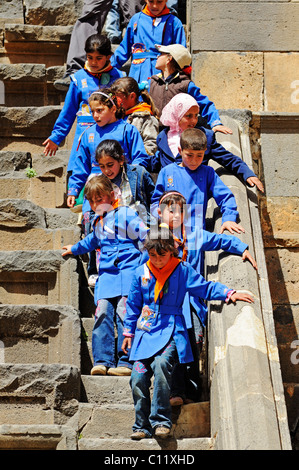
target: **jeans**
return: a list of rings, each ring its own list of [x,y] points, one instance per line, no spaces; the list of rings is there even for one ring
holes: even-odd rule
[[[132,368],[132,366],[129,362],[129,354],[125,354],[121,349],[123,338],[123,321],[126,305],[126,297],[117,296],[119,297],[107,299],[99,299],[95,315],[95,322],[92,334],[92,350],[94,361],[94,365],[102,364],[109,368],[112,367],[120,366]],[[114,324],[115,322],[117,333],[117,340],[115,340],[115,335]]]
[[[135,410],[135,422],[133,426],[133,431],[144,431],[147,436],[151,437],[153,428],[162,425],[171,428],[172,424],[171,416],[172,412],[170,402],[170,391],[171,373],[174,365],[178,360],[177,352],[174,340],[172,340],[163,351],[148,359],[134,362],[130,380]],[[150,399],[150,388],[152,375],[154,378],[154,387],[152,401]]]

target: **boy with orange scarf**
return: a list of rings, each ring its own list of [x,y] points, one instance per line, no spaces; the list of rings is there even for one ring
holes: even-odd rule
[[[239,300],[252,303],[253,299],[249,294],[239,293],[217,282],[208,282],[187,263],[182,261],[178,258],[172,234],[167,228],[155,226],[147,235],[144,247],[148,250],[149,260],[137,268],[131,287],[126,306],[126,315],[124,321],[124,339],[122,349],[125,354],[130,349],[129,361],[134,361],[130,382],[132,390],[135,409],[135,421],[131,438],[137,440],[152,436],[152,433],[161,438],[168,437],[172,426],[171,416],[170,393],[171,372],[176,362],[188,363],[193,361],[193,357],[182,306],[186,293],[209,300],[219,300],[235,302]],[[154,374],[155,379],[152,402],[150,400],[150,390],[151,378]]]
[[[167,0],[145,0],[146,4],[142,11],[134,15],[129,22],[125,35],[121,43],[116,50],[111,60],[112,65],[120,69],[131,57],[132,59],[129,76],[133,77],[139,83],[149,80],[151,76],[158,73],[155,65],[158,54],[155,44],[167,45],[172,44],[181,44],[186,46],[186,39],[183,25],[179,18],[170,13],[170,9],[166,6]]]

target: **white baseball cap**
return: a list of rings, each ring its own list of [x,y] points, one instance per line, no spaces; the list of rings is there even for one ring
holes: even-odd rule
[[[190,65],[192,61],[192,59],[191,55],[187,49],[183,45],[179,44],[173,44],[165,46],[166,45],[158,45],[156,44],[155,46],[161,54],[162,52],[170,54],[180,67],[182,69],[185,67]]]

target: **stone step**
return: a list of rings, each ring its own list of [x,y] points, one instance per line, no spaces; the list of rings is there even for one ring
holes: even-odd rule
[[[135,418],[134,405],[131,397],[131,404],[120,402],[116,399],[114,403],[110,403],[99,405],[80,403],[78,414],[75,418],[81,422],[81,429],[80,433],[82,437],[88,439],[92,438],[107,439],[119,439],[128,438],[131,433]],[[175,439],[194,438],[210,437],[210,402],[198,402],[172,408],[172,427],[170,437]],[[131,392],[128,396],[132,397]]]
[[[4,33],[4,46],[0,55],[0,63],[13,63],[11,64],[26,63],[44,64],[48,67],[60,65],[63,66],[66,60],[72,28],[74,23],[68,23],[72,26],[58,25],[14,24],[6,23]]]
[[[2,237],[1,238],[1,247],[2,251],[19,250],[60,250],[64,245],[76,243],[80,239],[81,229],[77,224],[77,216],[68,209],[65,210],[66,214],[65,223],[62,216],[52,227],[50,222],[54,220],[52,213],[48,214],[46,210],[34,204],[27,200],[15,199],[0,199],[0,224]],[[69,218],[73,222],[68,224],[68,220],[69,213],[76,217]],[[59,225],[59,221],[64,224]]]
[[[21,64],[0,64],[0,79],[3,83],[4,89],[4,99],[2,104],[9,107],[13,107],[59,105],[61,104],[61,94],[55,88],[53,84],[56,79],[61,78],[64,74],[65,66],[55,66],[46,68],[45,64],[23,63]]]
[[[77,260],[73,257],[63,258],[61,254],[63,250],[45,250],[43,251],[0,251],[0,293],[1,303],[7,304],[18,305],[28,304],[49,305],[54,304],[67,305],[79,309]]]
[[[60,364],[71,364],[80,368],[81,330],[80,318],[77,310],[70,306],[50,305],[16,305],[0,304],[0,337],[2,348],[1,350],[3,363],[17,364],[21,363],[28,364],[40,363],[49,364],[55,363]]]
[[[164,440],[152,438],[153,439],[144,439],[139,441],[123,438],[125,439],[106,439],[92,438],[88,439],[83,437],[78,440],[78,450],[87,451],[95,450],[110,451],[120,451],[120,457],[123,450],[130,451],[145,451],[149,452],[166,451],[190,451],[190,455],[186,457],[186,463],[189,464],[193,463],[192,451],[196,451],[213,450],[213,440],[210,438],[185,438],[181,439],[169,438]],[[150,458],[147,454],[144,454],[138,458],[138,462],[152,463],[159,464],[167,461],[167,454],[160,455],[160,458],[152,454]],[[117,459],[118,454],[113,458]]]
[[[56,424],[44,425],[43,424],[33,425],[26,424],[24,425],[2,424],[0,427],[0,450],[70,450],[72,451],[77,450],[77,437],[75,431],[68,426]]]
[[[0,363],[0,420],[1,424],[15,425],[66,424],[70,417],[76,414],[79,408],[80,386],[80,375],[79,370],[76,366],[67,364],[45,364],[41,363],[27,364],[18,364]]]

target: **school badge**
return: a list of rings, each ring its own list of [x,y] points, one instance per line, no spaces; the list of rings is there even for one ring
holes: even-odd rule
[[[94,142],[94,135],[92,132],[90,135],[89,133],[88,140],[89,143]]]
[[[168,176],[167,180],[167,184],[168,188],[169,186],[173,186],[173,177],[172,176]]]
[[[88,87],[87,82],[87,80],[86,79],[82,79],[81,82],[82,88],[87,88]]]

